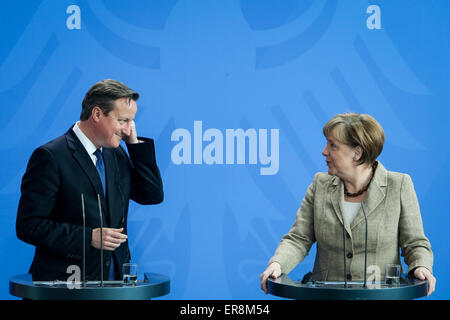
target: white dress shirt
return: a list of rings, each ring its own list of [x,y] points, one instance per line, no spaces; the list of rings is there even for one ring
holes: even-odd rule
[[[89,139],[82,131],[78,125],[79,121],[74,124],[73,128],[72,128],[77,137],[80,141],[91,158],[94,164],[96,166],[97,158],[94,154],[94,153],[97,149],[93,143]],[[102,147],[100,149],[102,152]]]

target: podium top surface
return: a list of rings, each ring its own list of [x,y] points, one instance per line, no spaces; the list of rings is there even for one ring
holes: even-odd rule
[[[347,282],[347,288],[344,282],[336,281],[320,281],[310,282],[303,284],[299,281],[292,281],[288,276],[283,274],[276,279],[268,278],[268,292],[274,295],[287,298],[305,300],[407,300],[414,299],[426,296],[428,288],[428,283],[414,278],[401,278],[400,284],[396,285],[389,285],[381,282],[372,284],[367,284],[367,288],[363,286],[363,282]]]
[[[164,275],[153,273],[144,273],[144,281],[138,281],[136,285],[126,285],[121,281],[103,281],[102,287],[100,281],[90,281],[86,282],[85,286],[80,282],[44,281],[32,281],[31,274],[23,274],[12,277],[9,282],[10,286],[10,294],[21,298],[41,300],[145,300],[164,295],[170,293],[170,279]]]

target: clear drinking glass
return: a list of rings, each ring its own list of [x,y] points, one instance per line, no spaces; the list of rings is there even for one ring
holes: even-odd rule
[[[138,277],[137,268],[137,264],[133,263],[124,263],[123,266],[123,283],[126,285],[136,285],[137,283],[137,275]]]
[[[385,269],[385,274],[386,284],[393,285],[399,285],[400,283],[400,265],[396,264],[386,264]]]

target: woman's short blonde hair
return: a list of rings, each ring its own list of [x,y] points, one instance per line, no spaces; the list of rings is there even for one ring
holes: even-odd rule
[[[365,163],[371,165],[376,161],[377,157],[381,154],[385,139],[384,131],[380,124],[371,116],[367,114],[347,113],[343,113],[335,116],[324,125],[323,130],[323,134],[327,137],[333,129],[335,129],[333,133],[335,139],[353,148],[359,146],[362,148],[363,152],[361,157],[358,161],[359,165]]]

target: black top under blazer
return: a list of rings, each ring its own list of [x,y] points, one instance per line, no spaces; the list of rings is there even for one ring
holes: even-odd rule
[[[107,197],[104,196],[101,181],[95,166],[86,150],[71,128],[65,134],[36,149],[30,159],[22,181],[16,224],[17,237],[25,242],[35,246],[35,255],[29,271],[34,280],[59,280],[66,281],[70,275],[66,269],[71,265],[78,265],[82,271],[83,233],[83,220],[81,200],[81,193],[84,197],[86,224],[85,234],[86,248],[86,280],[100,280],[100,250],[91,246],[92,230],[100,227],[100,220],[97,194],[100,194],[103,219],[103,227],[124,228],[123,233],[127,234],[127,219],[129,200],[133,200],[140,204],[155,204],[163,202],[163,188],[160,173],[156,163],[154,143],[152,139],[138,137],[143,143],[127,145],[129,156],[121,146],[117,148],[103,148],[103,155],[106,171]],[[113,252],[104,250],[104,281],[108,278],[113,253],[118,267],[131,259],[127,240]],[[122,268],[119,267],[117,277],[122,277]]]

